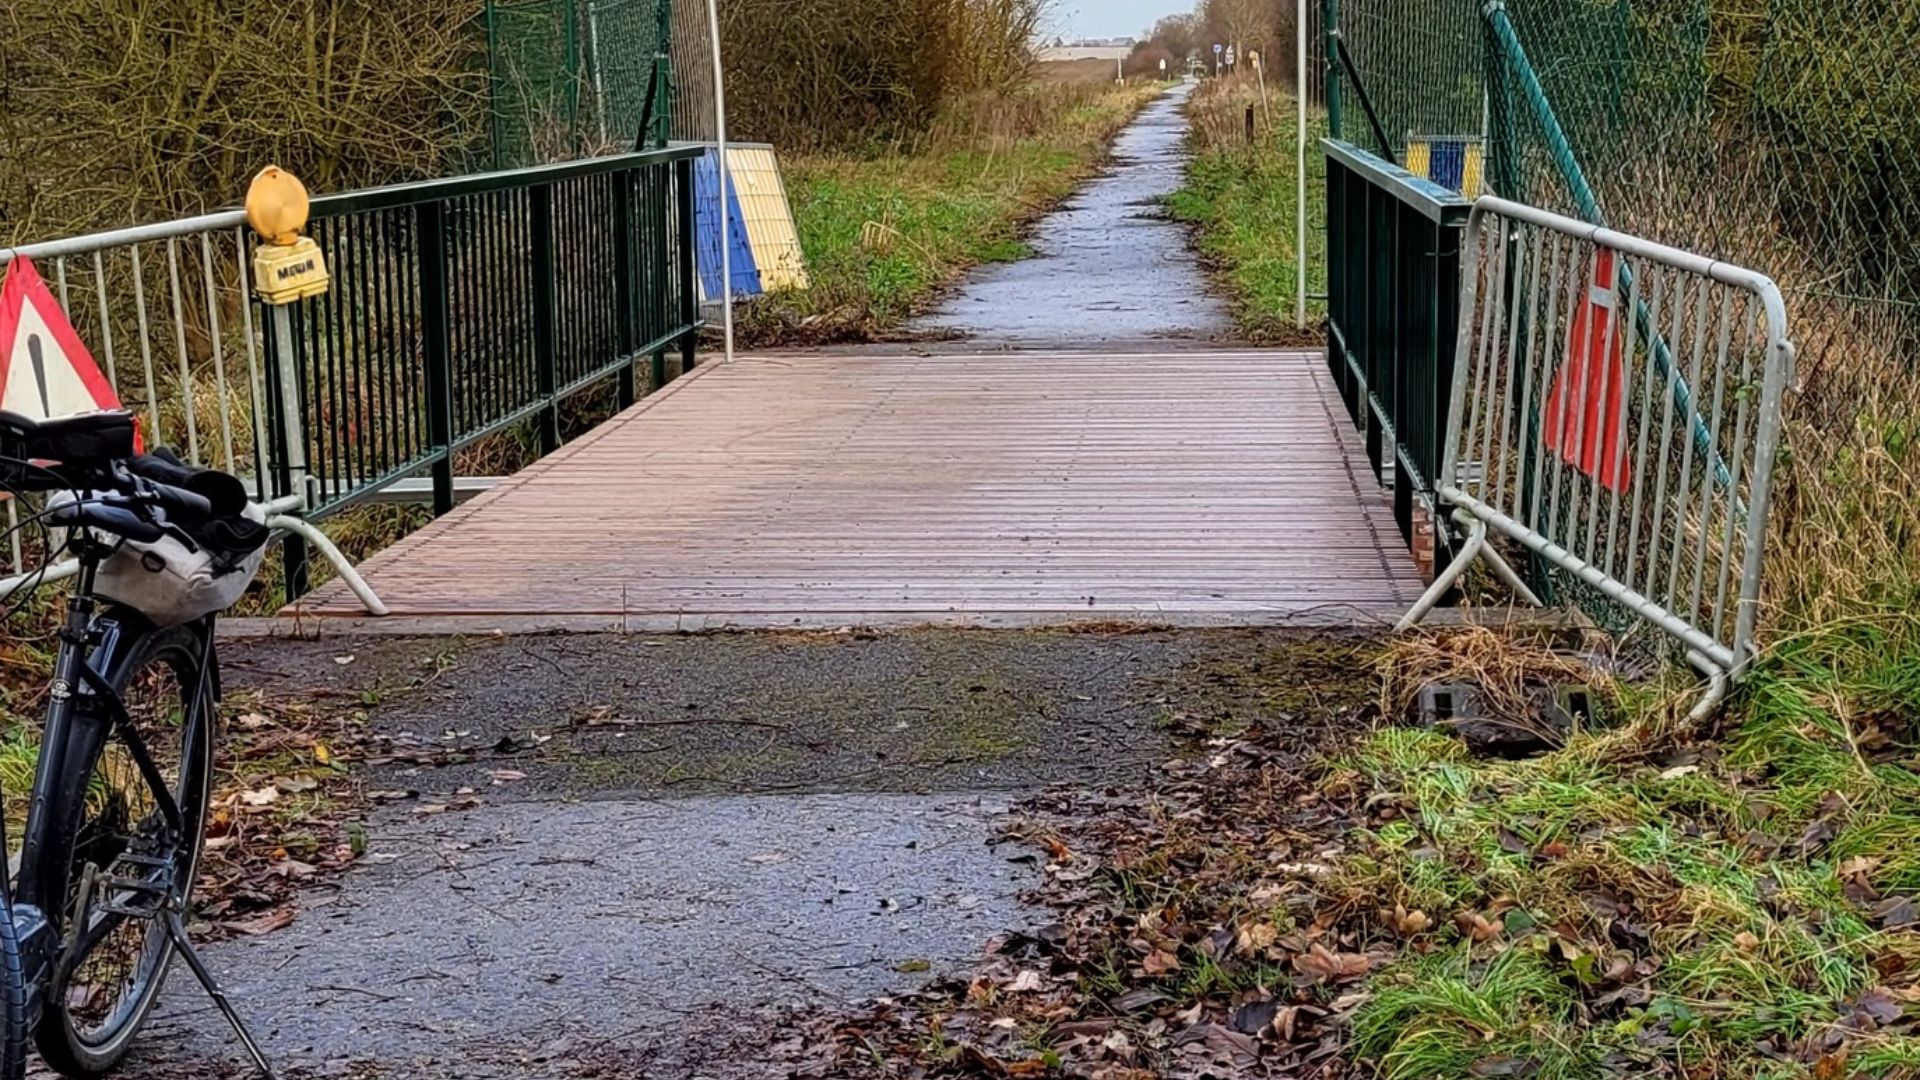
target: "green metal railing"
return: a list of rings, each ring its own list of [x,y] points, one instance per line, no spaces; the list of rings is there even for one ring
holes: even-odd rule
[[[1321,143],[1327,160],[1329,296],[1329,365],[1351,418],[1362,433],[1375,474],[1392,489],[1396,523],[1409,546],[1415,545],[1417,516],[1436,514],[1435,488],[1443,457],[1457,336],[1461,242],[1472,204],[1458,195],[1347,142],[1330,138]],[[1430,533],[1444,550],[1447,530],[1435,527]]]
[[[638,153],[316,199],[312,235],[328,257],[334,287],[327,295],[263,314],[266,384],[263,444],[274,496],[305,491],[311,516],[334,512],[413,474],[430,473],[436,514],[454,505],[454,454],[515,424],[534,424],[542,454],[559,447],[561,402],[584,390],[613,381],[621,408],[636,400],[643,365],[648,388],[658,388],[670,378],[669,352],[680,352],[680,371],[693,367],[699,317],[692,237],[695,148]],[[304,591],[304,549],[296,537],[287,551],[289,598]]]

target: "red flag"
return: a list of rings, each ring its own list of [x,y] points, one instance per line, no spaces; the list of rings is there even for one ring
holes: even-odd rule
[[[1631,329],[1618,318],[1614,251],[1602,248],[1596,253],[1588,296],[1575,312],[1568,359],[1556,375],[1546,402],[1544,444],[1564,461],[1618,494],[1631,486],[1631,466],[1627,458],[1625,335]]]

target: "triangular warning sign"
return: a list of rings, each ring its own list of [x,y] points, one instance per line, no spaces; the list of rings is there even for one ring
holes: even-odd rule
[[[117,395],[76,333],[67,316],[27,258],[19,256],[9,264],[4,284],[0,286],[0,408],[35,419],[49,419],[121,407]]]

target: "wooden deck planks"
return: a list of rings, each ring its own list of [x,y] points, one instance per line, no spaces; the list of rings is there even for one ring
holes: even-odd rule
[[[1314,353],[1224,353],[758,357],[707,367],[368,561],[362,570],[397,615],[438,619],[603,616],[636,628],[1116,619],[1168,622],[1373,619],[1405,608],[1422,587]],[[302,613],[358,616],[352,596],[333,584],[301,604]]]

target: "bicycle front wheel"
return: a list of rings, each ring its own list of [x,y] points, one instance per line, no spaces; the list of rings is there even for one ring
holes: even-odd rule
[[[132,643],[105,674],[125,702],[133,728],[181,812],[183,828],[177,833],[168,828],[152,785],[143,774],[129,740],[117,730],[69,760],[67,781],[60,786],[69,797],[54,813],[59,826],[49,860],[64,869],[65,948],[50,985],[34,1041],[49,1066],[69,1077],[96,1077],[120,1063],[156,1001],[175,951],[162,911],[170,896],[184,904],[192,888],[202,845],[210,792],[217,679],[200,671],[203,648],[199,630],[178,628],[154,632]]]

